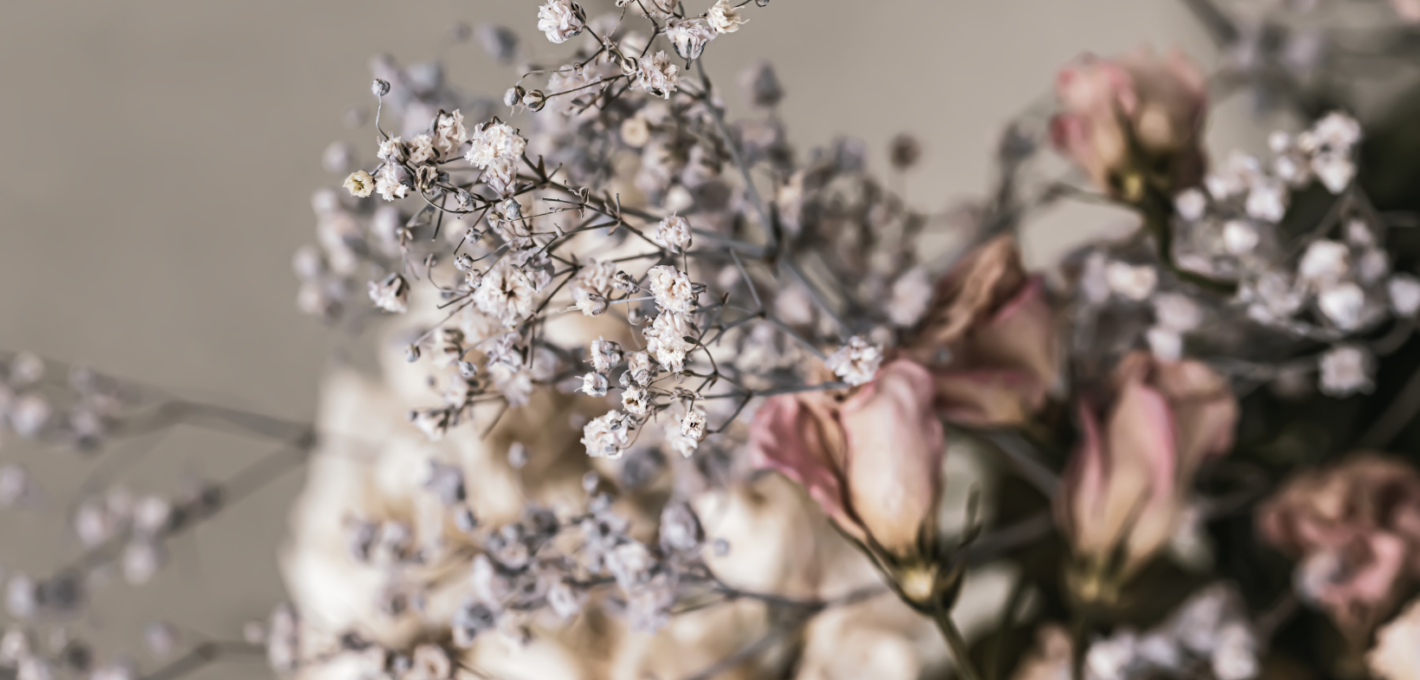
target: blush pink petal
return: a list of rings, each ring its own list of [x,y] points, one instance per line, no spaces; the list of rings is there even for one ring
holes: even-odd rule
[[[841,417],[847,440],[847,458],[845,470],[851,507],[867,532],[888,551],[897,554],[910,554],[924,528],[932,528],[940,491],[940,477],[944,446],[943,430],[933,406],[934,386],[930,372],[912,361],[897,360],[882,367],[874,381],[854,395],[842,408]]]
[[[848,512],[845,502],[844,486],[826,441],[817,434],[822,424],[815,421],[818,416],[795,395],[782,395],[768,398],[758,410],[751,426],[749,449],[752,462],[756,467],[778,471],[801,485],[829,516],[853,533],[861,534]]]

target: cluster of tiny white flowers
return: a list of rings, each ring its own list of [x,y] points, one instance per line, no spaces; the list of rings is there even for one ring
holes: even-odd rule
[[[856,386],[868,383],[875,377],[884,357],[881,345],[873,345],[860,336],[852,336],[847,343],[828,357],[825,362],[826,366],[849,385]]]

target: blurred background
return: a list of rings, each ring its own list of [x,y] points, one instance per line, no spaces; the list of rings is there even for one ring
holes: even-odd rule
[[[0,349],[24,349],[171,390],[181,395],[302,420],[311,418],[335,332],[296,312],[291,252],[313,238],[312,190],[341,181],[322,170],[322,151],[334,140],[352,141],[366,154],[373,148],[372,127],[350,128],[344,122],[352,106],[371,112],[369,58],[384,51],[404,63],[442,59],[449,79],[469,94],[498,95],[517,78],[471,42],[459,44],[452,38],[456,24],[500,23],[516,30],[534,56],[550,47],[535,30],[537,3],[532,0],[251,0],[223,3],[182,0],[53,0],[9,5],[0,32],[0,124],[11,136],[0,172]],[[872,167],[883,169],[886,143],[897,132],[913,131],[924,144],[925,157],[905,186],[910,204],[936,212],[985,189],[993,148],[1005,121],[1049,94],[1057,68],[1084,50],[1110,54],[1144,43],[1184,48],[1207,68],[1218,60],[1201,30],[1177,0],[775,0],[705,64],[725,89],[732,114],[741,107],[732,84],[741,68],[760,57],[772,61],[788,93],[781,112],[800,151],[849,133],[867,142]],[[238,639],[242,622],[264,617],[282,594],[275,558],[301,474],[291,474],[175,542],[165,574],[146,589],[115,584],[97,596],[110,644],[141,649],[141,623],[161,617],[195,638]],[[70,500],[94,471],[97,459],[74,451],[29,449],[14,441],[0,443],[0,460],[24,462],[43,487],[39,508],[0,514],[0,566],[11,572],[47,569],[81,550],[62,530]],[[129,440],[99,455],[118,461],[107,468],[140,492],[164,490],[198,477],[219,478],[271,450],[268,443],[181,428],[174,433]],[[1037,219],[1027,256],[1038,264],[1116,215],[1075,209]],[[210,668],[202,677],[266,675],[258,661]]]

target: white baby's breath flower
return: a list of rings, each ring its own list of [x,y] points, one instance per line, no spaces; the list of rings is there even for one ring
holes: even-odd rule
[[[1369,393],[1374,387],[1372,379],[1372,359],[1368,351],[1356,346],[1339,345],[1326,352],[1320,360],[1320,384],[1322,392],[1332,397],[1343,397],[1360,392]]]
[[[521,157],[527,145],[527,140],[508,124],[497,122],[491,122],[482,126],[470,138],[471,146],[465,156],[466,160],[478,168],[487,169],[501,161],[515,161]]]
[[[1261,166],[1256,158],[1234,151],[1228,158],[1223,165],[1205,178],[1205,187],[1214,200],[1221,201],[1243,194],[1261,174]]]
[[[1350,269],[1349,262],[1349,249],[1341,242],[1329,240],[1319,240],[1309,245],[1298,265],[1298,275],[1303,282],[1314,285],[1319,285],[1336,281],[1346,276]]]
[[[353,196],[363,198],[370,196],[374,192],[375,186],[375,180],[368,172],[362,169],[351,173],[346,179],[342,186]]]
[[[1214,678],[1218,680],[1249,680],[1257,675],[1260,669],[1260,665],[1257,655],[1257,640],[1255,635],[1244,623],[1232,622],[1218,629],[1217,642],[1212,654],[1211,663]]]
[[[492,190],[500,196],[508,197],[512,194],[516,184],[516,174],[517,160],[509,158],[492,161],[484,168],[480,179]]]
[[[461,146],[469,137],[462,113],[456,109],[451,113],[447,113],[439,117],[436,123],[433,144],[446,154],[452,152]]]
[[[615,263],[608,261],[599,261],[595,259],[588,259],[572,280],[570,287],[575,299],[579,291],[598,294],[604,297],[610,296],[613,290],[613,279],[617,270]]]
[[[1348,115],[1338,112],[1332,112],[1317,121],[1311,129],[1298,136],[1298,146],[1304,151],[1311,153],[1334,151],[1348,152],[1361,140],[1362,132],[1359,122]]]
[[[692,239],[691,225],[686,218],[673,214],[660,221],[654,235],[654,240],[663,247],[675,252],[685,250],[691,245]]]
[[[627,365],[627,375],[632,382],[639,384],[647,384],[651,378],[653,369],[650,353],[644,351],[637,351],[626,355]],[[613,362],[612,367],[616,366]]]
[[[492,380],[494,386],[504,397],[507,401],[509,406],[517,407],[527,405],[534,386],[532,372],[522,365],[515,366],[501,362],[491,362],[488,366],[488,374]]]
[[[650,268],[647,273],[647,279],[652,293],[658,306],[664,310],[685,314],[691,311],[695,299],[694,288],[687,274],[672,266],[663,265]]]
[[[644,416],[648,413],[650,405],[650,396],[646,388],[637,385],[633,385],[624,389],[622,395],[622,405],[626,412],[634,416]]]
[[[600,373],[590,372],[582,376],[582,385],[578,390],[588,395],[596,397],[604,397],[608,393],[609,383],[608,379]]]
[[[696,347],[684,338],[696,336],[696,331],[686,315],[667,310],[657,316],[649,328],[644,329],[643,334],[647,340],[647,350],[663,368],[669,371],[678,372],[682,371],[688,354]]]
[[[545,33],[550,42],[561,44],[582,31],[585,25],[581,8],[568,0],[549,0],[546,4],[539,8],[537,29]]]
[[[1317,298],[1318,307],[1326,318],[1333,322],[1340,329],[1346,331],[1354,330],[1360,326],[1365,317],[1366,305],[1366,297],[1364,291],[1356,284],[1348,281],[1328,286],[1319,291]]]
[[[1323,185],[1333,194],[1340,194],[1350,184],[1356,173],[1356,167],[1353,161],[1345,155],[1337,153],[1324,153],[1314,156],[1311,162],[1311,168]]]
[[[875,376],[884,357],[880,346],[870,344],[860,336],[852,336],[847,343],[828,357],[824,364],[847,384],[855,386],[870,382]]]
[[[1223,225],[1222,236],[1224,247],[1230,254],[1241,256],[1253,252],[1260,240],[1257,229],[1251,224],[1243,220],[1230,220]]]
[[[432,136],[428,134],[420,134],[413,138],[409,144],[409,153],[408,162],[413,165],[420,165],[429,163],[436,159],[437,154]]]
[[[1390,279],[1387,286],[1392,309],[1396,315],[1403,317],[1413,317],[1420,309],[1420,281],[1408,274],[1397,274]]]
[[[680,435],[697,441],[703,440],[706,435],[707,415],[703,409],[695,408],[690,408],[686,413],[681,420],[679,426],[679,431]]]
[[[386,311],[403,314],[407,311],[407,302],[409,287],[404,277],[397,273],[392,273],[379,282],[372,281],[368,282],[368,294],[377,307]]]
[[[717,36],[717,32],[705,18],[679,18],[673,17],[666,22],[665,34],[672,43],[676,52],[682,59],[690,60],[699,59],[706,45]]]
[[[1193,331],[1202,322],[1203,314],[1197,303],[1189,296],[1178,293],[1163,292],[1154,296],[1152,301],[1156,323],[1162,327],[1181,332]]]
[[[1285,215],[1287,208],[1289,196],[1286,186],[1281,182],[1262,179],[1253,181],[1245,203],[1245,210],[1250,217],[1266,222],[1275,223],[1281,221]]]
[[[503,322],[504,326],[514,326],[532,313],[536,303],[535,287],[526,273],[505,258],[476,280],[470,276],[470,283],[474,286],[473,301],[480,311]]]
[[[637,65],[636,78],[636,85],[650,95],[666,99],[677,89],[679,80],[679,68],[670,62],[669,58],[664,51],[658,51],[654,56],[640,58]]]
[[[729,0],[718,0],[707,13],[707,21],[712,28],[719,33],[732,33],[738,31],[740,26],[748,22],[742,18],[735,5]]]
[[[1207,206],[1207,199],[1204,193],[1196,188],[1191,188],[1182,192],[1175,197],[1175,207],[1178,214],[1182,219],[1191,222],[1199,220],[1205,213]]]
[[[594,370],[599,373],[607,373],[621,363],[623,355],[622,347],[617,342],[606,340],[599,335],[598,339],[591,341],[589,348],[589,358]]]
[[[575,307],[585,316],[592,317],[598,316],[606,312],[609,306],[608,301],[600,294],[583,290],[574,290],[573,294]]]
[[[1177,361],[1182,357],[1183,339],[1182,334],[1175,330],[1163,327],[1157,326],[1146,330],[1145,338],[1154,356],[1163,361]]]
[[[619,459],[630,443],[631,421],[621,411],[612,411],[585,424],[581,441],[589,457],[600,458]]]
[[[377,158],[388,163],[402,163],[406,161],[408,157],[408,153],[407,148],[403,140],[400,136],[395,136],[381,142],[376,153]]]
[[[402,178],[404,171],[397,166],[387,163],[379,171],[375,182],[374,191],[379,193],[386,202],[406,197],[409,190],[408,184]]]
[[[1110,290],[1121,297],[1135,301],[1143,301],[1153,294],[1158,282],[1158,276],[1156,270],[1148,265],[1135,266],[1124,262],[1114,261],[1108,264],[1105,273]]]
[[[921,267],[914,267],[898,278],[893,284],[887,307],[888,318],[895,325],[901,327],[911,327],[921,319],[931,301],[933,294],[933,287],[927,271]]]

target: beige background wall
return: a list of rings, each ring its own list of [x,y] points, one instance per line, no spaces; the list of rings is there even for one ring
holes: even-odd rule
[[[296,313],[289,253],[312,237],[311,190],[333,179],[320,169],[320,152],[336,137],[368,144],[369,130],[351,132],[340,122],[347,105],[369,103],[367,58],[383,50],[406,62],[445,56],[450,77],[467,90],[503,91],[513,74],[492,64],[475,46],[448,43],[453,22],[493,20],[515,27],[537,52],[548,48],[536,30],[533,0],[239,0],[48,0],[6,3],[0,18],[0,254],[0,348],[26,348],[228,404],[304,418],[314,413],[317,381],[332,340],[327,331]],[[773,60],[789,94],[782,110],[801,149],[846,132],[865,138],[877,156],[887,138],[903,129],[918,133],[927,146],[923,169],[909,181],[909,195],[920,208],[941,209],[954,197],[981,190],[993,140],[1005,118],[1048,90],[1056,67],[1083,50],[1111,53],[1144,41],[1182,44],[1209,65],[1214,59],[1192,21],[1175,0],[774,0],[768,10],[749,9],[750,25],[706,52],[711,73],[725,81],[755,57]],[[136,622],[160,615],[228,639],[280,597],[273,555],[299,475],[293,475],[178,543],[167,573],[148,590],[111,586],[101,598],[104,629],[131,646],[137,642]],[[57,533],[66,498],[89,465],[66,451],[31,451],[12,442],[0,446],[0,460],[24,459],[48,486],[47,514],[0,514],[0,566],[34,570],[78,549]],[[220,476],[267,450],[266,444],[184,430],[162,440],[127,474],[137,489],[163,491],[196,474]],[[1069,234],[1087,223],[1046,218],[1041,233]]]

